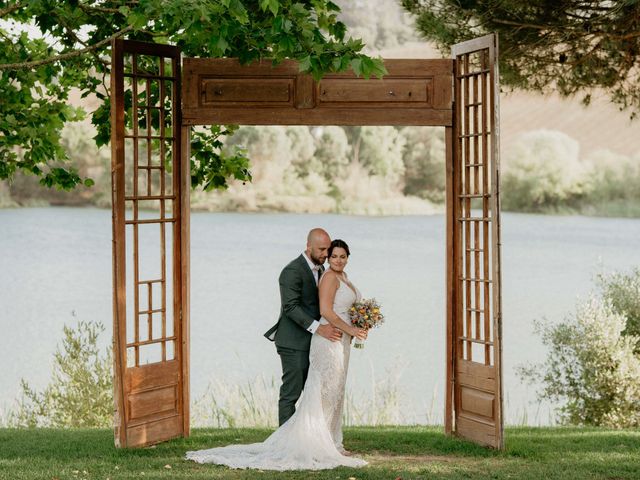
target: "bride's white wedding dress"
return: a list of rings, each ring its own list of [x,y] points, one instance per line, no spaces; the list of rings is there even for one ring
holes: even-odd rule
[[[340,466],[360,467],[368,464],[364,460],[343,455],[342,418],[346,378],[350,351],[350,336],[343,334],[341,341],[332,342],[319,335],[314,334],[310,346],[310,365],[304,389],[294,415],[262,443],[232,445],[204,450],[186,452],[186,458],[201,463],[211,463],[225,465],[234,468],[251,468],[269,470],[311,470],[328,469]],[[355,300],[360,298],[360,293],[352,289],[341,280],[334,299],[334,311],[344,321],[349,323],[348,310]],[[319,321],[325,325],[328,321],[323,318]]]

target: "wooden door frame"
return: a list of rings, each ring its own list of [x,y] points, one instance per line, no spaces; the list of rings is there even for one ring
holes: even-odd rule
[[[182,161],[189,156],[189,141],[180,135],[189,131],[181,125],[181,56],[177,47],[114,39],[112,44],[111,105],[111,145],[113,265],[113,329],[114,439],[116,447],[144,446],[178,436],[188,436],[190,432],[189,413],[189,263],[190,175],[189,164]],[[171,299],[165,298],[167,280],[162,272],[163,302],[168,302],[164,309],[171,308],[173,328],[177,338],[174,342],[174,359],[181,364],[174,368],[176,394],[173,400],[176,413],[171,415],[171,432],[162,431],[166,418],[139,421],[131,427],[128,420],[132,409],[126,393],[137,390],[130,383],[140,388],[148,388],[160,374],[156,370],[152,375],[131,374],[136,368],[127,365],[127,287],[126,228],[125,203],[130,199],[133,203],[146,198],[161,199],[160,220],[154,219],[154,223],[166,221],[170,226],[166,229],[172,232],[172,248],[168,258],[172,266],[171,282],[173,294]],[[129,76],[137,82],[144,80],[146,75],[136,76],[134,67],[128,66],[131,71],[125,72],[124,55],[154,58],[160,62],[159,73],[147,77],[163,83],[171,79],[173,85],[171,109],[172,134],[164,137],[158,132],[156,138],[163,142],[171,136],[171,160],[177,167],[172,175],[170,220],[165,218],[164,202],[170,194],[146,197],[130,194],[127,198],[125,183],[125,114],[125,76]],[[146,138],[151,141],[151,115],[147,114],[146,121],[149,129]],[[146,137],[128,132],[132,143]],[[171,73],[163,74],[166,60],[171,60]],[[132,97],[132,108],[138,109],[137,99]],[[150,364],[166,366],[163,346],[162,363]],[[162,176],[165,170],[164,164],[160,171]],[[160,158],[160,164],[164,163],[166,158]],[[159,109],[165,106],[152,107]]]
[[[447,399],[452,403],[450,420],[454,425],[446,425],[447,430],[484,445],[499,449],[504,449],[503,377],[502,370],[502,319],[499,166],[499,96],[498,37],[492,34],[453,45],[452,56],[455,62],[453,146],[452,171],[448,178],[452,185],[448,197],[448,251],[453,264],[446,269],[450,277],[448,298],[452,311],[446,315],[449,320],[447,366],[449,381]],[[479,216],[472,214],[471,200],[482,201],[482,212]],[[478,359],[478,352],[473,352],[473,347],[483,346],[484,358]],[[483,273],[479,271],[481,261],[484,267]],[[471,272],[471,263],[475,264],[475,272]],[[479,186],[479,176],[484,184]],[[478,238],[481,230],[484,238]],[[475,185],[469,184],[472,177]],[[479,291],[482,302],[479,306]],[[474,225],[473,234],[469,226]]]
[[[451,59],[384,60],[389,73],[381,80],[364,80],[349,72],[325,75],[320,82],[314,82],[310,76],[299,72],[299,64],[294,61],[285,61],[274,67],[269,60],[243,66],[235,59],[182,58],[182,103],[176,123],[181,132],[180,193],[181,204],[180,237],[181,263],[180,267],[181,309],[182,341],[183,366],[182,370],[184,419],[183,436],[189,436],[189,387],[190,229],[190,139],[192,126],[218,124],[265,125],[371,125],[440,126],[445,128],[446,208],[446,251],[445,274],[446,294],[445,405],[444,428],[447,435],[456,434],[455,415],[455,379],[457,298],[456,293],[460,258],[456,257],[457,231],[456,173],[455,165],[457,134],[455,119],[455,56]],[[116,316],[125,314],[119,299],[125,294],[116,279],[124,271],[123,240],[114,228],[114,355],[115,366],[120,368],[123,362],[122,353],[116,349],[116,343],[124,343],[123,333],[116,328]],[[122,188],[124,172],[114,172],[114,191]],[[118,394],[118,382],[114,381],[117,411],[124,412],[123,401]],[[494,34],[472,41],[481,46],[490,38],[497,42]],[[120,146],[112,141],[112,154],[117,156]],[[123,122],[123,118],[116,118],[112,108],[112,122]],[[502,407],[500,394],[500,429],[502,433]],[[114,71],[113,76],[122,78],[122,71]],[[162,46],[152,45],[156,52]],[[114,202],[114,224],[117,218]],[[498,365],[501,378],[501,360]]]
[[[262,125],[389,125],[437,126],[445,128],[446,188],[446,297],[445,400],[444,425],[446,435],[455,434],[453,407],[455,338],[455,291],[456,287],[454,237],[456,214],[454,210],[454,91],[455,61],[451,59],[435,59],[385,60],[385,67],[399,79],[415,78],[417,70],[433,80],[429,94],[440,97],[428,108],[399,108],[387,111],[349,102],[343,110],[334,104],[323,109],[322,102],[323,85],[332,82],[356,82],[374,84],[381,81],[357,78],[352,72],[326,75],[318,84],[308,75],[300,74],[297,61],[286,61],[274,68],[269,60],[244,66],[234,59],[213,59],[185,58],[183,64],[183,122],[188,125],[229,124]],[[266,104],[258,97],[253,102],[239,100],[233,88],[229,89],[230,98],[228,102],[215,102],[215,96],[224,96],[224,82],[240,81],[247,85],[259,82],[262,76],[280,80],[280,87],[289,95],[282,95],[283,101]],[[212,89],[214,98],[208,106],[205,97]]]

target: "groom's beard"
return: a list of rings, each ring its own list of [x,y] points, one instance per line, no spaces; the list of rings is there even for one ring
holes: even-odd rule
[[[312,254],[310,254],[310,257],[311,259],[315,264],[320,266],[324,264],[325,262],[326,256],[325,259],[321,259],[317,257]]]

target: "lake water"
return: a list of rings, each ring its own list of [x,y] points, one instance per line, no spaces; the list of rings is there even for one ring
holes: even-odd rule
[[[334,237],[348,241],[352,254],[347,272],[366,297],[375,296],[382,304],[388,322],[379,330],[372,332],[364,350],[351,353],[349,389],[366,396],[374,383],[391,378],[398,386],[406,422],[442,421],[444,374],[444,216],[378,217],[327,215],[194,213],[192,217],[192,398],[201,396],[211,381],[244,383],[259,377],[280,377],[279,359],[273,346],[261,334],[276,321],[279,310],[277,278],[282,267],[304,249],[306,231],[315,226],[325,227]],[[108,329],[101,343],[108,345],[112,318],[111,211],[94,209],[50,208],[42,209],[0,210],[0,372],[0,407],[8,407],[18,394],[20,377],[39,388],[47,383],[57,342],[61,339],[63,325],[83,320],[100,320]],[[507,423],[547,424],[550,417],[547,407],[538,408],[533,389],[522,384],[513,370],[517,364],[544,360],[546,350],[533,332],[533,320],[545,318],[555,321],[572,312],[579,297],[584,298],[593,288],[593,277],[600,272],[627,270],[640,264],[640,220],[510,214],[503,214],[503,349],[506,419]]]

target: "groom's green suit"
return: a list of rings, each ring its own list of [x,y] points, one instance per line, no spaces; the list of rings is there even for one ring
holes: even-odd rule
[[[281,426],[295,411],[295,404],[301,394],[307,376],[309,365],[309,352],[312,335],[308,330],[314,321],[320,318],[318,291],[314,275],[304,256],[300,255],[283,269],[279,278],[281,305],[280,317],[277,323],[263,335],[270,340],[275,340],[277,351],[281,358],[283,373],[279,401],[279,422]]]

